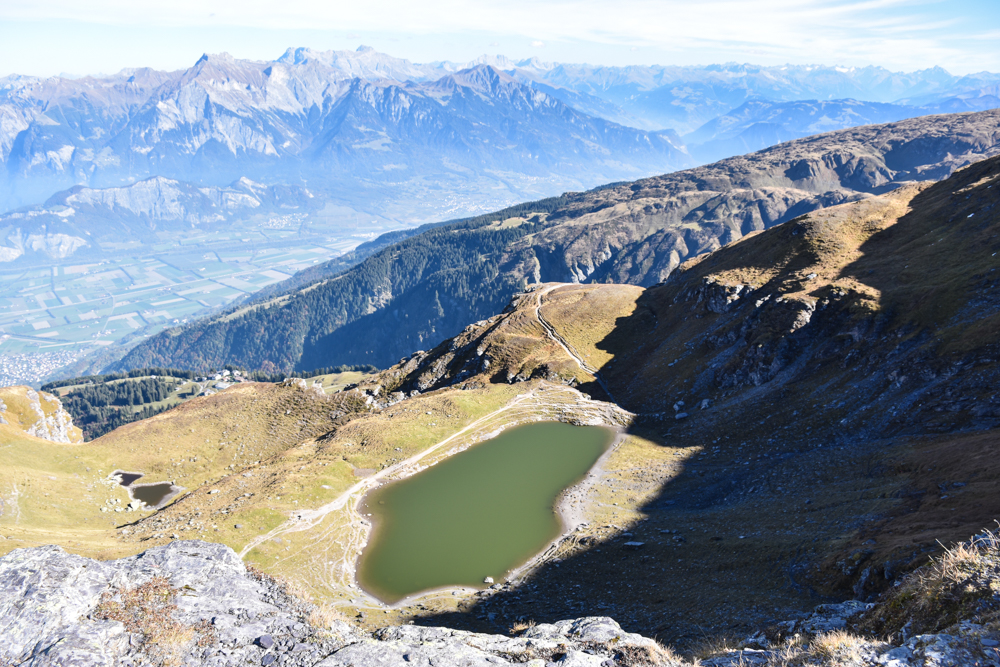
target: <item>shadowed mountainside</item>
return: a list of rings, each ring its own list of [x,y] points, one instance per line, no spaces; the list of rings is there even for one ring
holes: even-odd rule
[[[382,375],[386,390],[432,392],[490,377],[492,382],[563,381],[612,399],[637,414],[617,464],[608,467],[595,523],[566,541],[526,583],[508,587],[460,613],[427,622],[501,628],[523,616],[543,622],[581,608],[602,610],[632,628],[692,646],[704,627],[729,627],[738,632],[780,620],[790,607],[843,597],[871,598],[945,545],[990,526],[999,512],[1000,467],[994,457],[1000,420],[1000,337],[1000,259],[1000,160],[993,159],[962,170],[943,183],[913,185],[870,199],[814,212],[691,261],[665,283],[645,290],[611,285],[545,286],[520,298],[509,311]],[[529,319],[540,301],[540,316],[595,376],[539,334],[509,335],[516,322]]]
[[[1000,152],[1000,110],[977,113],[927,117],[818,135],[695,169],[521,205],[492,214],[438,227],[385,248],[341,274],[343,263],[313,270],[314,282],[229,313],[160,334],[134,348],[114,369],[161,365],[195,368],[232,364],[269,370],[305,369],[348,363],[370,363],[384,367],[419,349],[425,349],[460,331],[465,324],[498,313],[514,293],[535,282],[624,283],[647,286],[665,280],[684,260],[817,209],[873,196],[908,182],[945,178],[955,169]]]

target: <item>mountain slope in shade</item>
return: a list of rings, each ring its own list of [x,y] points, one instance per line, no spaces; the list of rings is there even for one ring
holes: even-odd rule
[[[963,166],[1000,153],[1000,111],[922,118],[819,135],[699,168],[522,205],[485,216],[438,227],[378,251],[357,266],[335,277],[317,275],[315,282],[223,316],[159,334],[133,349],[115,369],[160,365],[196,368],[234,364],[263,369],[304,369],[350,363],[390,364],[418,349],[427,349],[472,322],[499,313],[514,293],[535,282],[624,283],[647,286],[665,280],[683,261],[813,210],[873,196],[909,182],[943,178]]]
[[[735,615],[773,624],[773,611],[799,594],[870,602],[889,589],[897,606],[901,575],[992,524],[1000,509],[1000,430],[1000,326],[1000,156],[964,168],[943,182],[911,184],[877,196],[807,214],[689,261],[665,283],[642,290],[633,286],[544,284],[516,297],[504,313],[467,327],[461,334],[382,373],[375,395],[440,397],[482,386],[532,389],[544,383],[572,383],[631,411],[636,420],[625,430],[633,441],[616,451],[596,494],[603,531],[625,524],[627,541],[644,542],[640,561],[623,541],[581,539],[532,575],[531,596],[518,589],[485,600],[469,613],[443,613],[438,620],[456,624],[493,613],[504,624],[525,613],[557,617],[576,601],[558,592],[597,582],[586,602],[612,613],[626,609],[638,627],[695,644],[712,623],[730,624]],[[967,603],[968,570],[954,577],[961,594],[936,594],[921,627],[939,620],[934,613]],[[866,620],[884,638],[884,610]]]

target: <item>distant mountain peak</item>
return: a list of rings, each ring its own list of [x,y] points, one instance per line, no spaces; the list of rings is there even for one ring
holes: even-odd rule
[[[235,63],[237,59],[227,52],[221,52],[219,53],[211,54],[205,53],[197,60],[194,66],[196,67],[204,63],[217,63],[221,62],[228,63]]]
[[[362,53],[367,52],[374,52],[376,51],[373,47],[365,45],[361,45],[357,47],[356,52]]]
[[[520,64],[503,55],[498,54],[494,55],[484,54],[468,63],[469,68],[479,65],[489,65],[505,71],[515,69]]]

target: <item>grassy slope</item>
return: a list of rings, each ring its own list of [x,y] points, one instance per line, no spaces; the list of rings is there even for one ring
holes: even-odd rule
[[[541,313],[575,352],[599,369],[616,399],[640,415],[606,465],[607,474],[582,497],[592,525],[560,545],[521,589],[482,600],[438,595],[373,620],[444,614],[450,623],[498,629],[525,615],[540,621],[605,612],[631,628],[692,642],[704,627],[762,623],[814,605],[810,585],[839,596],[876,590],[887,559],[903,570],[925,560],[933,538],[960,539],[993,520],[1000,470],[989,464],[996,441],[992,431],[976,432],[995,423],[996,344],[994,263],[998,166],[995,161],[972,167],[942,185],[911,187],[860,203],[819,212],[741,241],[691,264],[668,284],[643,291],[629,286],[543,286]],[[347,506],[297,530],[292,517],[328,503],[365,476],[427,449],[462,428],[532,392],[516,409],[485,421],[481,435],[508,422],[580,414],[582,403],[558,383],[577,383],[596,395],[600,387],[552,340],[534,315],[538,294],[522,294],[507,313],[470,326],[456,339],[364,381],[360,390],[423,392],[380,411],[364,412],[359,391],[333,396],[357,401],[353,417],[329,422],[329,402],[292,386],[246,385],[191,402],[156,418],[120,429],[88,446],[23,461],[10,455],[5,465],[27,467],[22,505],[31,522],[3,516],[4,548],[43,541],[83,540],[61,529],[72,521],[117,518],[98,515],[105,492],[96,481],[116,466],[144,469],[152,480],[175,479],[192,492],[156,515],[112,533],[103,523],[91,541],[71,548],[105,553],[137,551],[177,535],[219,540],[241,550],[262,534],[270,537],[248,552],[247,559],[303,581],[317,594],[371,612],[343,570],[364,538]],[[71,509],[51,507],[42,485],[76,475],[91,500]],[[646,545],[639,551],[624,548],[624,529]],[[676,421],[672,404],[680,399],[691,416]],[[707,410],[691,409],[704,397],[712,402]]]
[[[106,555],[136,550],[119,540],[114,528],[129,524],[148,512],[100,512],[117,498],[122,506],[129,504],[126,491],[106,482],[109,474],[116,469],[145,472],[144,482],[172,481],[190,491],[218,480],[253,461],[273,457],[311,436],[325,432],[346,418],[335,414],[363,408],[352,396],[321,397],[310,390],[248,382],[212,396],[194,400],[152,418],[123,427],[87,445],[64,445],[5,432],[4,436],[2,469],[15,471],[6,477],[0,493],[9,507],[0,520],[6,539],[0,546],[4,551],[21,546],[56,542],[75,546],[73,534],[86,534],[79,547],[82,552]]]

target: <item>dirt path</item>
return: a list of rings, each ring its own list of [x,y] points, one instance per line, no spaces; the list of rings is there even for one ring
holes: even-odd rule
[[[534,314],[550,339],[556,343],[586,372],[592,375],[613,403],[614,399],[606,384],[599,374],[598,370],[589,365],[573,348],[571,344],[557,332],[553,326],[543,317],[540,311],[543,296],[564,285],[554,285],[535,291],[536,301]]]
[[[467,432],[474,429],[534,396],[535,389],[513,399],[503,407],[472,422],[457,432],[417,454],[384,469],[372,476],[361,480],[332,501],[316,509],[298,511],[291,518],[265,534],[252,539],[239,553],[241,558],[245,557],[251,550],[266,541],[284,533],[307,530],[319,524],[331,512],[343,509],[353,497],[359,498],[384,479],[403,472],[408,468],[416,465],[423,459]]]

